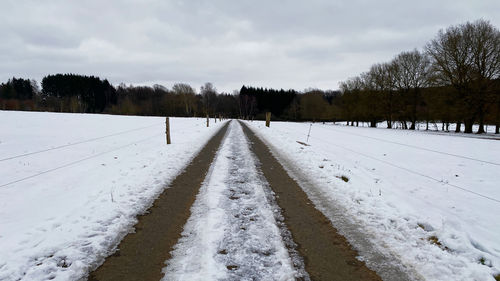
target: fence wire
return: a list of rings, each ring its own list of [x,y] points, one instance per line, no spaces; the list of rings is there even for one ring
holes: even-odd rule
[[[320,141],[327,144],[335,146],[353,153],[385,164],[402,170],[412,174],[417,175],[454,188],[473,195],[489,200],[493,202],[500,203],[500,200],[491,196],[479,193],[464,187],[459,186],[433,177],[429,175],[400,166],[385,160],[380,159],[370,155],[348,148],[335,143],[331,141],[316,137],[310,135],[310,138]],[[285,134],[289,134],[289,132],[277,129],[275,127],[271,129],[281,132]],[[304,134],[296,130],[292,129],[295,133]],[[498,165],[499,164],[493,163],[488,164]],[[480,163],[485,161],[479,160]],[[471,160],[478,160],[476,159],[468,159]],[[462,158],[467,158],[465,157],[459,157]]]
[[[113,152],[136,144],[144,142],[164,134],[166,132],[162,132],[121,146],[102,152],[74,161],[40,172],[32,175],[11,181],[0,185],[0,188],[6,187],[14,184],[20,182],[33,178],[77,164],[85,161],[91,159]],[[98,140],[113,136],[115,136],[152,127],[157,126],[165,122],[154,124],[154,125],[138,128],[133,129],[112,134],[100,137],[90,139],[49,149],[28,153],[3,159],[0,160],[0,161],[13,159],[36,154],[65,147],[72,146],[84,143]],[[190,125],[187,129],[191,129],[193,128],[200,129],[206,126],[195,123],[194,125]],[[186,130],[185,126],[182,130]],[[225,121],[222,121],[221,124]]]

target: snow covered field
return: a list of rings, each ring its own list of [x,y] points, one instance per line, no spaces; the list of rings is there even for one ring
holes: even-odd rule
[[[272,122],[270,128],[266,128],[263,122],[246,122],[255,132],[269,144],[294,177],[305,183],[303,187],[319,209],[332,220],[333,224],[342,228],[343,232],[371,267],[383,272],[387,262],[402,263],[404,269],[417,279],[434,280],[494,280],[493,276],[500,273],[500,142],[496,140],[479,139],[440,135],[409,131],[362,128],[317,124],[312,125],[308,146],[302,145],[296,141],[306,142],[310,123]],[[368,239],[369,243],[365,244],[359,234]],[[386,257],[379,260],[377,252]]]
[[[387,264],[400,265],[416,279],[435,280],[494,280],[493,276],[500,273],[500,141],[400,130],[390,130],[303,123],[272,122],[269,129],[261,122],[246,122],[250,127],[271,146],[278,157],[302,185],[317,207],[339,227],[371,267],[383,272],[382,276],[391,279]],[[165,118],[78,114],[0,111],[0,251],[0,280],[75,280],[85,275],[89,269],[102,261],[136,221],[135,216],[145,210],[162,190],[185,166],[220,126],[221,122],[206,128],[204,118],[171,118],[172,145],[165,146]],[[192,209],[194,214],[187,223],[183,236],[165,270],[166,279],[192,277],[238,278],[238,272],[254,272],[256,278],[267,276],[283,279],[297,276],[279,234],[273,214],[275,206],[267,204],[266,182],[255,169],[254,160],[238,124],[234,121]],[[240,271],[228,270],[227,261],[236,262]],[[296,142],[305,142],[310,128],[309,147]],[[192,247],[205,247],[205,251],[191,251]]]
[[[0,280],[75,280],[85,275],[89,268],[100,262],[128,231],[135,222],[135,216],[145,210],[162,190],[190,161],[196,153],[220,127],[220,122],[214,125],[211,118],[210,128],[206,128],[206,120],[202,118],[171,118],[172,144],[167,146],[165,142],[165,118],[78,114],[0,111]]]

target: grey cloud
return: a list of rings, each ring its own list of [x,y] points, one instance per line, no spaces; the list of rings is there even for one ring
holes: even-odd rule
[[[301,1],[292,0],[278,1],[257,0],[253,1],[208,0],[176,1],[149,0],[71,1],[60,0],[38,1],[19,0],[3,2],[0,11],[0,82],[15,75],[40,80],[46,73],[67,72],[98,75],[116,84],[121,82],[143,84],[163,83],[168,86],[176,82],[190,83],[197,88],[204,82],[211,81],[220,89],[228,92],[245,84],[260,86],[303,89],[307,87],[336,88],[338,82],[368,69],[371,64],[389,59],[401,51],[421,47],[436,34],[440,28],[479,18],[489,19],[499,28],[500,21],[496,16],[500,10],[500,3],[496,0],[471,1],[465,0],[424,0],[417,2],[389,0],[374,1],[368,0],[334,1],[321,0]]]

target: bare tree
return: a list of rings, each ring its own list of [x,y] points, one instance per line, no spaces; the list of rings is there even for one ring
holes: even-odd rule
[[[193,112],[193,110],[196,104],[196,96],[195,98],[196,93],[195,91],[190,85],[182,83],[178,83],[173,86],[172,90],[175,94],[180,96],[184,105],[185,111],[186,116],[190,116]]]
[[[472,23],[468,22],[460,25],[449,27],[446,31],[440,30],[436,38],[431,41],[426,47],[427,52],[431,57],[436,80],[443,85],[451,85],[457,90],[464,116],[465,132],[472,133],[472,128],[475,120],[479,118],[480,127],[478,133],[484,132],[483,124],[488,98],[486,94],[494,79],[498,79],[500,71],[500,38],[499,31],[487,21],[483,20],[479,20]],[[457,124],[457,131],[460,131],[460,120]]]
[[[496,105],[495,124],[495,134],[499,134],[500,132],[500,79],[497,79],[496,81],[496,85],[495,85],[493,90],[496,97]]]
[[[209,82],[208,82],[201,86],[200,92],[202,96],[202,99],[205,111],[206,114],[215,113],[216,103],[215,105],[216,99],[217,91],[213,84]]]
[[[371,67],[369,72],[365,76],[365,85],[369,88],[373,89],[382,96],[383,113],[387,122],[387,128],[392,128],[394,118],[395,98],[395,83],[396,69],[394,64],[388,63],[383,63],[381,64],[375,64]]]
[[[362,111],[364,110],[359,110],[361,97],[362,92],[365,87],[363,79],[359,76],[349,79],[338,84],[342,94],[342,113],[346,118],[347,123],[353,126],[355,120],[358,125],[361,118],[362,120]]]
[[[415,49],[414,51],[403,52],[396,56],[392,62],[395,75],[394,76],[394,81],[397,88],[398,89],[405,94],[412,93],[411,106],[411,121],[412,123],[410,129],[414,131],[417,120],[417,109],[420,99],[420,93],[421,89],[427,86],[429,81],[430,67],[430,61],[427,55],[422,53]]]
[[[466,93],[470,91],[471,83],[471,59],[469,54],[470,44],[470,40],[464,32],[462,26],[451,26],[446,31],[440,30],[437,36],[427,44],[426,49],[431,58],[434,76],[434,81],[439,85],[452,85],[458,92],[456,106],[465,107],[464,100]],[[456,132],[460,132],[461,121],[457,120],[456,128]],[[463,116],[465,111],[461,111]]]
[[[484,133],[484,118],[489,105],[493,104],[496,99],[494,95],[499,93],[493,90],[495,83],[495,79],[500,78],[500,31],[485,20],[479,20],[471,24],[466,24],[467,28],[471,34],[473,75],[473,88],[474,94],[470,100],[476,108],[479,124],[479,128],[478,133]]]
[[[300,115],[303,119],[315,121],[324,120],[328,119],[328,102],[324,98],[324,92],[320,90],[316,89],[307,89],[307,91],[301,96],[300,101]]]

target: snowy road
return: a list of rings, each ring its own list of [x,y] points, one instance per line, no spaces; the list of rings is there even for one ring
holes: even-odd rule
[[[231,122],[228,133],[220,149],[191,210],[192,214],[184,228],[182,236],[173,253],[173,258],[168,261],[163,280],[291,280],[304,275],[303,265],[298,258],[294,258],[295,267],[283,240],[280,230],[276,223],[275,214],[280,211],[266,199],[270,192],[267,182],[257,170],[254,156],[250,150],[248,142],[238,122]]]
[[[134,231],[122,240],[115,254],[107,258],[103,265],[89,275],[89,280],[311,280],[381,280],[378,276],[357,259],[357,253],[314,206],[303,191],[271,154],[267,146],[257,138],[253,132],[239,122],[234,121],[223,127],[208,143],[187,167],[157,199],[146,215],[140,217]]]

